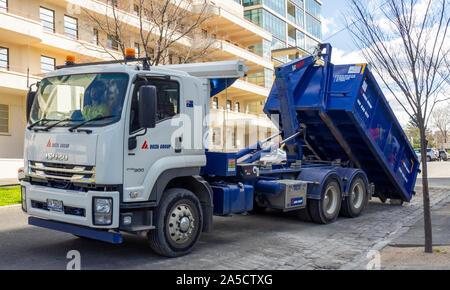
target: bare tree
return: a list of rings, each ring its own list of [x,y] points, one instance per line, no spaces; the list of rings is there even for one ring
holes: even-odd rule
[[[95,14],[86,9],[84,11],[96,28],[109,36],[111,42],[125,55],[125,50],[131,43],[130,35],[134,35],[135,43],[139,44],[140,54],[151,59],[148,64],[155,65],[173,63],[182,63],[193,62],[200,58],[205,58],[211,53],[211,49],[215,42],[214,31],[208,25],[210,5],[206,1],[198,4],[192,0],[139,0],[130,7],[130,1],[106,0],[105,13],[101,15]],[[105,51],[109,51],[103,44],[99,43]],[[130,25],[134,20],[138,27]],[[131,8],[135,16],[129,14]]]
[[[101,41],[98,40],[98,45],[113,58],[115,58],[115,56],[109,52],[108,48],[120,50],[124,58],[125,56],[125,51],[127,47],[127,33],[133,29],[129,23],[129,16],[121,11],[128,11],[129,6],[126,2],[115,0],[105,0],[105,8],[104,15],[99,15],[87,9],[83,8],[83,12],[87,15],[89,20],[97,30],[103,32],[107,37],[107,45]]]
[[[428,177],[426,158],[427,139],[426,132],[431,113],[437,104],[449,99],[448,95],[443,94],[445,87],[449,85],[450,74],[448,68],[450,54],[448,33],[449,23],[449,13],[447,0],[396,0],[376,1],[350,0],[352,9],[348,13],[349,28],[356,44],[361,50],[366,59],[381,79],[385,87],[398,102],[409,116],[419,128],[421,153],[425,241],[425,252],[432,253],[432,237]]]
[[[445,106],[447,107],[442,107],[438,108],[434,111],[432,115],[433,125],[438,129],[442,145],[441,146],[449,141],[450,119],[450,105]]]
[[[175,1],[171,0],[140,0],[138,4],[139,11],[140,31],[140,39],[147,57],[150,57],[150,64],[154,65],[171,63],[170,58],[166,57],[174,53],[179,57],[178,62],[182,63],[191,62],[204,57],[210,53],[209,49],[215,42],[214,37],[210,37],[215,33],[204,29],[209,18],[208,13],[209,6],[206,1],[202,4],[194,5],[192,1],[179,0]],[[184,41],[184,45],[178,43]]]

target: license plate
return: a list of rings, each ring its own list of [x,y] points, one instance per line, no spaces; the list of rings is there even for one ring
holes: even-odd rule
[[[47,199],[47,208],[52,211],[62,212],[63,210],[63,202],[61,200]]]

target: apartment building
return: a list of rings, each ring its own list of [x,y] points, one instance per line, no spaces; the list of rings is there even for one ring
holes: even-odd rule
[[[245,18],[271,32],[273,37],[271,43],[264,44],[270,47],[274,61],[276,66],[294,59],[299,56],[311,54],[322,38],[321,10],[322,6],[322,2],[318,0],[241,0],[244,7],[244,14]]]
[[[74,55],[79,62],[108,60],[123,57],[114,39],[97,29],[85,11],[104,18],[107,1],[87,0],[0,0],[0,158],[21,158],[23,154],[23,140],[26,123],[25,109],[26,95],[29,86],[38,81],[48,72],[54,70],[55,66],[64,64],[66,55]],[[246,77],[238,80],[226,91],[211,99],[211,147],[216,150],[226,149],[232,151],[247,146],[259,138],[264,138],[276,129],[270,121],[261,114],[273,80],[273,64],[271,58],[271,50],[272,34],[262,27],[251,22],[244,17],[244,6],[233,0],[215,0],[208,2],[210,19],[205,27],[205,31],[214,30],[215,43],[211,48],[213,52],[200,61],[243,59],[250,68]],[[130,29],[127,33],[127,47],[141,48],[138,41],[139,23],[133,0],[116,0],[122,3],[120,13],[126,16]],[[177,58],[174,54],[172,61],[176,63]],[[184,45],[182,40],[179,45]]]

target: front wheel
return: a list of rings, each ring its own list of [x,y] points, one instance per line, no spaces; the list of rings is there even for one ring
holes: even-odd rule
[[[349,191],[349,195],[344,199],[342,203],[341,212],[342,216],[353,218],[359,216],[367,205],[369,199],[366,184],[361,176],[356,176],[352,181],[350,185]]]
[[[341,190],[338,182],[333,179],[328,179],[323,187],[320,200],[309,199],[307,205],[309,212],[311,218],[313,222],[317,223],[326,224],[335,221],[340,211],[341,203]]]
[[[165,191],[162,199],[154,214],[156,228],[148,233],[148,238],[150,246],[155,252],[163,256],[170,257],[176,257],[188,254],[193,248],[198,240],[202,230],[203,218],[200,202],[196,196],[190,191],[180,188],[173,188]]]

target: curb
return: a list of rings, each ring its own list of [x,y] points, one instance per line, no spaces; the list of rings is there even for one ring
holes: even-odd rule
[[[7,187],[12,187],[21,185],[19,184],[6,184],[4,185],[0,185],[0,188]]]
[[[0,206],[0,210],[3,209],[7,208],[11,208],[20,207],[21,206],[20,202],[19,204],[9,205],[4,206]]]

